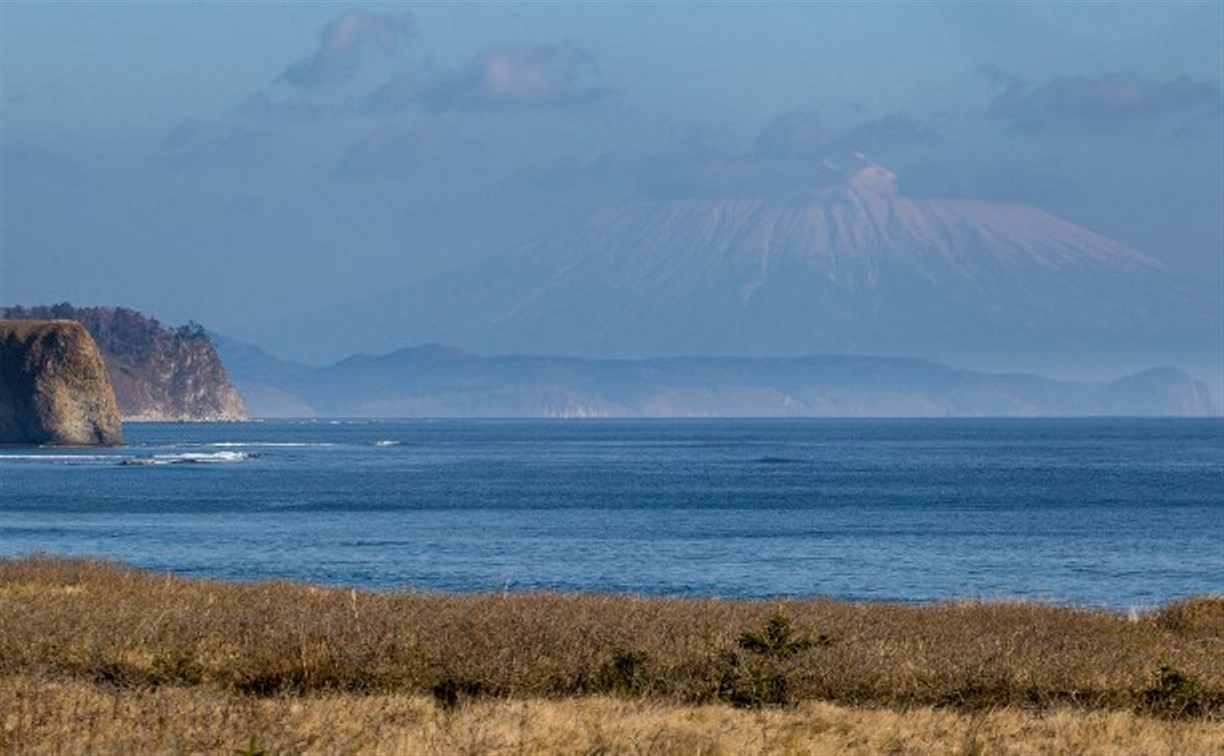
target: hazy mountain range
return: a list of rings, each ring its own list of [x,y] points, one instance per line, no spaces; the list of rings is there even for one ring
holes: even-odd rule
[[[997,375],[955,369],[924,360],[877,357],[829,356],[794,358],[662,358],[638,360],[589,359],[518,355],[483,357],[439,344],[408,348],[377,356],[356,355],[326,367],[311,367],[279,360],[253,346],[216,336],[212,338],[254,416],[409,417],[413,416],[538,417],[923,416],[1202,415],[1216,412],[1207,388],[1176,369],[1154,369],[1111,382],[1065,382],[1029,375]]]
[[[1036,369],[1070,362],[1079,368],[1098,364],[1195,364],[1219,342],[1224,327],[1208,289],[1176,277],[1163,263],[1123,244],[1028,205],[960,199],[914,199],[899,192],[894,174],[859,154],[814,165],[811,189],[783,196],[711,197],[642,200],[608,206],[567,232],[389,293],[284,324],[283,333],[305,328],[322,345],[345,344],[345,351],[387,352],[404,344],[442,341],[489,353],[524,352],[600,357],[707,355],[783,356],[820,353],[903,354],[991,366],[991,356],[1006,356],[1002,364]]]

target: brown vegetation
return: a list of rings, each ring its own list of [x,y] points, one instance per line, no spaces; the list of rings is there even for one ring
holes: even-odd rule
[[[481,751],[473,712],[487,712],[489,732],[507,729],[519,718],[576,716],[574,742],[596,742],[604,728],[632,730],[661,717],[700,740],[704,748],[731,751],[779,746],[784,740],[739,741],[761,721],[805,739],[817,711],[820,721],[912,720],[945,736],[1004,737],[1010,727],[1045,732],[1070,710],[1086,736],[1106,723],[1119,733],[1137,726],[1164,744],[1197,732],[1221,748],[1224,707],[1224,597],[1192,598],[1140,616],[1021,603],[854,604],[820,600],[776,602],[531,594],[467,595],[373,593],[284,583],[234,584],[183,579],[92,561],[34,558],[0,561],[0,711],[9,711],[0,745],[23,746],[45,741],[38,724],[69,717],[60,748],[88,747],[84,725],[98,708],[115,722],[142,721],[151,712],[197,720],[201,731],[216,731],[216,716],[229,723],[221,732],[259,735],[278,720],[277,748],[319,747],[343,741],[345,728],[307,743],[308,722],[330,708],[377,721],[403,738],[454,737]],[[740,722],[737,736],[689,725],[704,718]],[[856,741],[832,739],[836,747],[880,748]],[[150,747],[178,750],[171,741],[153,739]]]
[[[328,753],[431,754],[718,754],[1081,754],[1150,756],[1224,753],[1224,726],[1212,721],[1156,719],[1127,712],[1091,712],[1064,708],[1038,713],[1013,708],[972,712],[922,707],[903,710],[846,707],[812,701],[780,709],[736,709],[723,705],[687,705],[605,696],[547,700],[479,700],[448,710],[428,697],[405,694],[320,693],[303,696],[254,697],[203,687],[116,688],[77,681],[0,677],[0,754],[93,753],[138,754],[201,753],[234,754]]]

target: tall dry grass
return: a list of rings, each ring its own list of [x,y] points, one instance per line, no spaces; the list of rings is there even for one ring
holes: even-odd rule
[[[969,712],[923,707],[904,710],[853,708],[815,702],[779,709],[738,710],[725,705],[685,705],[601,696],[553,700],[478,700],[448,710],[429,697],[400,694],[320,693],[297,696],[255,697],[208,687],[117,688],[73,680],[0,676],[0,753],[17,755],[63,753],[145,754],[212,753],[361,753],[430,755],[495,754],[1067,754],[1175,756],[1224,753],[1224,725],[1201,719],[1157,719],[1132,713],[1059,709],[1038,713],[1015,709]]]
[[[1014,706],[1036,711],[1057,707],[1127,711],[1219,721],[1224,709],[1224,597],[1194,598],[1133,619],[1116,613],[1019,603],[859,604],[817,600],[788,602],[637,598],[624,596],[539,594],[465,595],[372,593],[285,583],[230,584],[160,575],[97,561],[33,558],[0,561],[0,677],[84,681],[118,688],[195,687],[241,695],[264,696],[348,693],[426,695],[446,706],[482,699],[533,699],[610,694],[649,701],[691,704],[726,702],[744,705],[821,701],[860,707],[939,707],[971,712]],[[747,634],[760,638],[775,614],[790,620],[787,652],[744,641]]]

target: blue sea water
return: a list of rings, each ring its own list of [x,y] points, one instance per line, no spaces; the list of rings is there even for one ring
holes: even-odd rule
[[[280,578],[373,588],[461,591],[539,590],[745,597],[824,595],[853,600],[1027,599],[1122,609],[1153,606],[1184,595],[1224,592],[1224,422],[1219,419],[1075,419],[1069,420],[295,421],[230,424],[126,424],[128,446],[114,449],[0,448],[0,556],[42,552],[103,557],[179,574],[234,579]]]

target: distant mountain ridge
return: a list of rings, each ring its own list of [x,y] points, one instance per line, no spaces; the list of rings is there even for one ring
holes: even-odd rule
[[[242,397],[231,382],[224,365],[203,329],[193,324],[172,329],[134,310],[120,307],[77,307],[64,303],[58,305],[25,307],[19,306],[0,308],[0,318],[24,320],[39,319],[73,320],[81,323],[94,339],[105,363],[121,415],[127,420],[237,420],[246,418]]]
[[[661,358],[637,360],[590,359],[519,355],[485,357],[437,344],[402,349],[382,355],[355,355],[326,367],[308,367],[277,360],[250,346],[219,337],[217,344],[256,415],[279,416],[418,417],[536,417],[935,416],[1214,415],[1216,410],[1207,387],[1171,367],[1150,370],[1112,382],[1068,382],[1027,375],[999,375],[954,369],[934,362],[903,358],[840,356],[781,358]]]

